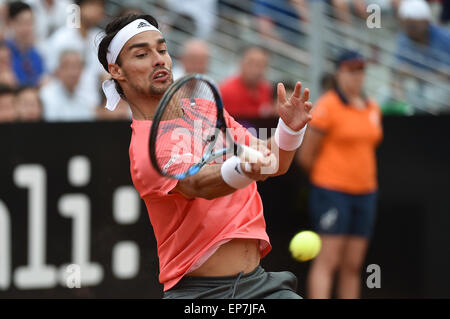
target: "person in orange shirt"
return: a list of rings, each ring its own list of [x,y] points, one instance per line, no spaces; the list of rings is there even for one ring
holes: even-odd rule
[[[363,94],[362,89],[365,72],[365,60],[358,52],[346,50],[337,58],[336,87],[322,94],[313,109],[313,118],[310,123],[302,146],[297,154],[297,161],[308,174],[311,184],[309,202],[309,211],[313,227],[322,237],[322,250],[312,263],[308,280],[308,298],[331,298],[334,277],[338,272],[337,298],[358,298],[360,294],[360,274],[373,228],[376,212],[377,188],[376,156],[375,151],[382,138],[381,113],[377,103]]]

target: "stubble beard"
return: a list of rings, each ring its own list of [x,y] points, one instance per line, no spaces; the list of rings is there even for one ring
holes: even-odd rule
[[[169,70],[170,77],[167,81],[168,83],[162,87],[158,86],[156,86],[152,84],[147,88],[138,85],[134,85],[131,81],[129,82],[132,89],[141,95],[150,95],[151,98],[161,98],[162,96],[169,87],[174,81],[173,80],[173,76],[172,72]],[[126,74],[124,75],[128,77],[128,73],[124,73]]]
[[[170,73],[170,77],[167,81],[168,84],[164,85],[164,87],[158,87],[154,85],[151,84],[148,93],[151,95],[157,97],[161,97],[173,82],[173,77],[171,71]]]

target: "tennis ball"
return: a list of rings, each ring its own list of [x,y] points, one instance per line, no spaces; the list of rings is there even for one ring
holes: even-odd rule
[[[321,248],[321,240],[318,234],[312,231],[301,231],[294,236],[291,241],[289,247],[292,257],[298,261],[302,262],[310,260],[316,257],[319,252]]]

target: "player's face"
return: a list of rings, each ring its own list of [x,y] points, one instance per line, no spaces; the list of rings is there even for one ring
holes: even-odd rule
[[[120,55],[121,69],[123,72],[123,79],[125,82],[122,86],[126,94],[127,88],[133,90],[137,93],[146,95],[157,96],[161,96],[173,82],[172,71],[172,61],[167,49],[165,40],[159,32],[155,31],[148,31],[139,34],[130,39],[123,48]]]

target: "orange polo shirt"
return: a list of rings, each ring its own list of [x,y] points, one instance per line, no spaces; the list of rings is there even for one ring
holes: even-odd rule
[[[317,186],[352,194],[362,194],[372,192],[378,188],[377,179],[376,148],[382,138],[381,111],[375,100],[367,99],[365,109],[358,109],[350,105],[344,96],[337,90],[331,90],[326,93],[317,101],[312,113],[313,118],[309,126],[320,131],[325,134],[310,175],[311,182]]]

